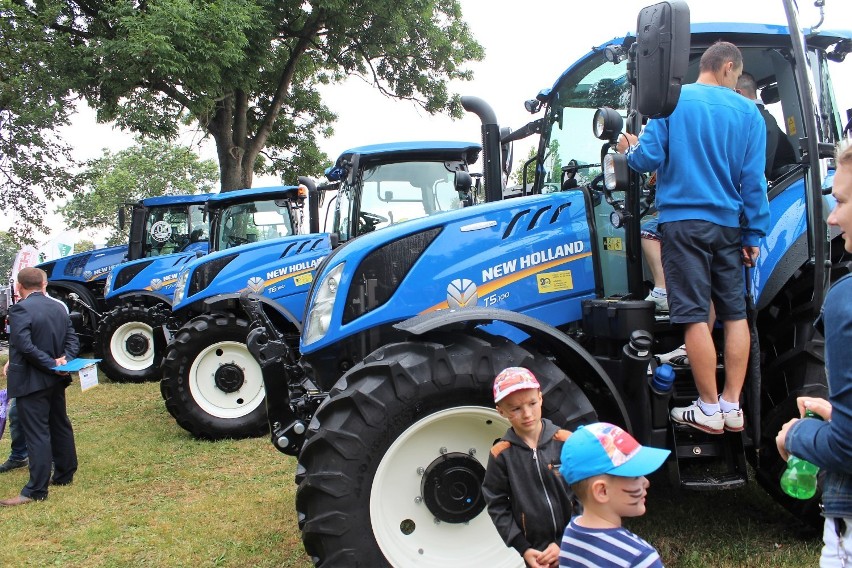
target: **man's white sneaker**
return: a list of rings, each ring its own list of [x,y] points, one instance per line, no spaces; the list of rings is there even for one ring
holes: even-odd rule
[[[669,313],[669,307],[667,297],[658,297],[651,293],[644,299],[647,301],[651,301],[655,303],[655,312],[660,312]]]
[[[739,432],[744,430],[744,417],[742,409],[734,409],[723,413],[724,419],[724,429],[731,432]]]
[[[670,415],[672,420],[678,423],[690,426],[711,434],[720,434],[724,433],[725,419],[721,412],[717,412],[708,417],[695,402],[686,407],[676,407],[672,409]]]
[[[685,345],[681,345],[681,346],[667,353],[656,356],[659,364],[667,363],[675,367],[682,366],[689,366],[689,361],[685,347]]]

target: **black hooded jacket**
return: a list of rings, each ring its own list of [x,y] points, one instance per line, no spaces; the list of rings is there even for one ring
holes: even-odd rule
[[[560,473],[562,445],[571,432],[559,428],[547,419],[542,419],[543,426],[537,449],[533,450],[510,428],[501,440],[492,447],[483,484],[483,492],[492,521],[506,544],[514,548],[522,555],[528,549],[544,550],[550,543],[560,544],[564,530],[572,516],[572,492]]]

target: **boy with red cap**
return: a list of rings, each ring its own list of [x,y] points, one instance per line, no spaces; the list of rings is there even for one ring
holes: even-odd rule
[[[563,568],[587,567],[604,568],[663,568],[658,552],[654,547],[622,526],[622,518],[640,516],[645,513],[645,498],[649,484],[645,476],[658,469],[670,454],[669,450],[641,446],[633,437],[618,426],[601,422],[579,427],[562,447],[561,472],[583,506],[583,514],[573,518],[565,529],[561,547],[559,566]]]
[[[528,566],[535,568],[557,568],[559,560],[559,546],[565,526],[570,520],[573,509],[572,493],[560,474],[560,457],[563,443],[572,434],[542,417],[542,396],[539,383],[533,373],[522,367],[511,367],[502,371],[495,379],[493,386],[494,399],[498,413],[509,421],[511,426],[501,440],[492,447],[483,484],[483,492],[491,518],[506,545],[516,549]]]

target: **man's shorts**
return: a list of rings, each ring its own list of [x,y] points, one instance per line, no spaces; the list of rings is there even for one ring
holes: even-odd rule
[[[740,228],[724,227],[704,220],[686,220],[659,224],[662,240],[662,258],[667,288],[671,323],[684,323],[708,322],[711,297],[715,308],[716,318],[721,321],[745,320],[746,315],[744,274],[742,256],[742,238]]]
[[[658,227],[658,221],[656,215],[652,217],[648,218],[641,224],[640,231],[640,237],[644,239],[657,241],[661,241],[661,238]]]

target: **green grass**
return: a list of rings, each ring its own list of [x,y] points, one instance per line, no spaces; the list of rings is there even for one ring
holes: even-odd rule
[[[52,488],[47,502],[0,510],[0,567],[30,566],[97,567],[311,567],[302,547],[293,503],[295,460],[274,450],[267,438],[209,443],[193,440],[165,411],[157,384],[130,385],[111,384],[101,375],[101,385],[83,394],[76,380],[68,390],[68,407],[75,431],[80,465],[73,486]],[[818,537],[802,538],[800,527],[755,484],[741,490],[709,493],[678,493],[657,482],[651,487],[646,517],[631,520],[627,526],[657,546],[667,567],[754,567],[817,566],[820,547]],[[0,475],[0,498],[15,496],[27,480],[26,469]],[[8,432],[0,442],[0,461],[9,454]]]

